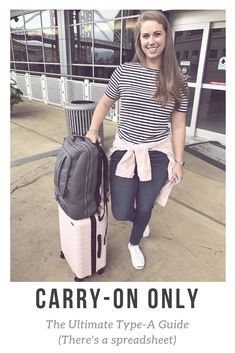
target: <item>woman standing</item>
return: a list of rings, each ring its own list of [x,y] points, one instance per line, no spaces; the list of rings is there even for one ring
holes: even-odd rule
[[[164,207],[172,187],[182,180],[184,160],[183,162],[185,135],[185,121],[188,99],[188,90],[187,85],[181,73],[176,59],[170,26],[166,18],[160,11],[145,11],[140,15],[135,28],[135,56],[132,62],[120,65],[113,73],[105,93],[97,105],[87,137],[93,142],[99,140],[98,131],[109,109],[117,100],[121,98],[121,106],[117,133],[110,152],[110,176],[111,206],[114,217],[118,220],[129,220],[133,224],[128,247],[130,253],[132,264],[136,269],[144,269],[145,259],[139,245],[142,236],[148,236],[150,231],[148,224],[156,200]]]

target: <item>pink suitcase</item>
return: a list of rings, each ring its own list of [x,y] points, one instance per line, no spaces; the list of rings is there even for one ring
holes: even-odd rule
[[[75,281],[78,281],[97,272],[100,274],[102,273],[106,264],[107,231],[107,215],[106,211],[101,221],[99,213],[88,218],[80,220],[74,220],[68,216],[58,204],[59,214],[60,239],[61,241],[61,258],[65,258],[75,275]],[[102,208],[100,208],[101,217],[104,212]]]

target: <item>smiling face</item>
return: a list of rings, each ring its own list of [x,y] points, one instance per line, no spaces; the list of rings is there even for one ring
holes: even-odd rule
[[[141,27],[140,34],[140,40],[141,48],[145,56],[145,60],[148,67],[156,68],[160,68],[161,64],[161,57],[162,53],[165,48],[166,40],[166,33],[162,25],[156,21],[152,21],[148,20],[143,23]]]

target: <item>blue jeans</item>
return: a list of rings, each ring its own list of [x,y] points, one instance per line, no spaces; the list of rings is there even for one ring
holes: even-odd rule
[[[130,237],[130,242],[133,246],[139,244],[146,226],[149,222],[155,201],[162,187],[168,179],[168,166],[169,160],[166,154],[156,151],[149,151],[150,160],[151,164],[152,178],[150,181],[140,181],[137,172],[137,168],[135,168],[135,172],[133,178],[124,178],[115,175],[116,169],[118,163],[126,152],[127,151],[116,151],[111,155],[110,168],[110,181],[111,203],[111,207],[113,215],[117,220],[133,222],[133,225]]]

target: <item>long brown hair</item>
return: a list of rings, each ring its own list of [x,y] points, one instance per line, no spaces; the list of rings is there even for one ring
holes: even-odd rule
[[[157,22],[162,25],[164,30],[166,34],[166,42],[165,47],[161,55],[162,55],[160,73],[157,79],[156,86],[156,91],[153,98],[164,106],[173,99],[175,100],[175,108],[177,109],[179,106],[181,101],[180,94],[180,90],[188,96],[188,90],[186,82],[180,70],[177,60],[174,47],[170,26],[168,21],[164,14],[159,11],[144,11],[139,17],[136,23],[134,31],[135,45],[135,55],[132,62],[136,62],[145,63],[145,55],[142,50],[140,40],[140,35],[142,24],[148,20]]]

